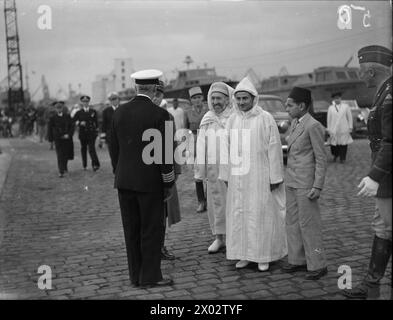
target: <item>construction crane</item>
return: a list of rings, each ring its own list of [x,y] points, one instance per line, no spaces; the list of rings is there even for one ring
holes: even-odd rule
[[[41,82],[37,89],[32,93],[30,98],[33,99],[37,93],[38,93],[40,89],[42,89],[42,93],[43,95],[42,100],[44,101],[48,101],[50,100],[48,84],[47,83],[44,75],[42,75],[41,78]]]
[[[25,107],[25,99],[23,89],[23,83],[22,68],[20,56],[19,37],[17,23],[17,14],[15,0],[4,0],[4,12],[5,20],[6,40],[7,54],[8,76],[8,107],[10,113],[14,114]]]

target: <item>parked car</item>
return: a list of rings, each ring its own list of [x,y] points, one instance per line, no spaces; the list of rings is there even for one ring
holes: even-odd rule
[[[285,164],[287,160],[287,155],[288,147],[287,138],[289,134],[289,130],[291,122],[291,118],[285,108],[283,100],[279,96],[271,95],[259,95],[259,105],[267,112],[271,113],[277,124],[280,135],[283,153],[284,159]]]
[[[368,108],[360,108],[358,105],[356,100],[342,100],[342,103],[348,104],[350,108],[352,113],[353,119],[353,133],[356,134],[363,134],[367,133],[367,121],[369,110]]]

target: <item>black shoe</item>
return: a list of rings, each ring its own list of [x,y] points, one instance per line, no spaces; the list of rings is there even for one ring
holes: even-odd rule
[[[289,273],[293,273],[299,271],[307,271],[307,265],[295,265],[287,263],[282,268],[283,271]]]
[[[63,173],[59,173],[59,178],[63,178],[64,176],[64,174]]]
[[[349,299],[367,299],[367,298],[372,296],[377,297],[379,296],[379,285],[374,285],[370,283],[367,283],[367,281],[362,281],[359,285],[352,289],[345,289],[341,291],[342,295]]]
[[[142,285],[140,286],[143,288],[149,288],[163,286],[170,286],[174,283],[172,279],[169,278],[165,279],[165,278],[155,283],[150,283]]]
[[[94,173],[95,172],[99,169],[99,166],[94,166],[93,169]]]
[[[164,260],[175,260],[175,256],[169,252],[168,251],[166,247],[164,247],[166,246],[162,247],[161,252],[161,259]]]
[[[139,287],[140,286],[139,282],[135,282],[131,281],[131,285],[134,287]]]
[[[305,277],[306,280],[317,280],[324,276],[328,273],[328,271],[327,267],[313,271],[308,271]]]
[[[199,202],[198,208],[197,209],[197,213],[201,213],[206,211],[206,202]]]

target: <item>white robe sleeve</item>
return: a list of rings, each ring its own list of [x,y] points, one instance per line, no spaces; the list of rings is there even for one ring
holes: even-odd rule
[[[230,176],[229,172],[230,168],[230,130],[228,125],[228,123],[226,127],[222,132],[222,140],[223,142],[221,146],[220,153],[220,157],[219,172],[218,179],[224,181],[228,181]]]
[[[206,127],[201,127],[198,133],[196,145],[196,156],[194,166],[194,178],[200,180],[205,180],[206,178],[206,137],[205,133]]]
[[[269,135],[268,158],[269,164],[270,184],[275,184],[283,182],[283,159],[282,146],[280,138],[280,135],[278,130],[277,125],[273,117],[269,117],[269,125],[270,129]]]

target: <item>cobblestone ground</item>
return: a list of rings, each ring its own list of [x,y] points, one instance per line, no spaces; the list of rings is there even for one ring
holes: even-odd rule
[[[337,286],[337,281],[340,275],[337,271],[341,264],[352,267],[353,285],[359,281],[367,268],[373,235],[370,225],[374,205],[372,199],[364,199],[356,197],[358,183],[369,167],[370,155],[366,140],[357,140],[349,147],[349,158],[346,164],[329,163],[325,188],[321,200],[324,238],[329,266],[329,275],[317,281],[304,281],[304,273],[288,274],[280,272],[280,263],[272,264],[269,272],[259,273],[255,264],[241,270],[235,270],[235,261],[227,261],[223,252],[213,255],[207,254],[207,248],[212,241],[206,213],[195,214],[196,200],[191,170],[186,168],[178,181],[178,187],[182,213],[182,221],[170,229],[166,241],[167,247],[178,257],[174,262],[162,261],[163,273],[174,276],[175,286],[146,289],[132,288],[129,284],[125,248],[119,208],[108,156],[106,149],[98,150],[102,168],[95,174],[91,169],[83,172],[79,152],[79,142],[75,144],[76,159],[69,164],[70,174],[62,180],[57,177],[55,152],[49,150],[47,143],[40,144],[28,139],[13,139],[4,151],[14,154],[0,203],[0,212],[3,216],[3,234],[0,238],[0,299],[343,299]],[[38,290],[37,282],[40,275],[37,268],[42,265],[50,266],[53,273],[52,290]],[[390,295],[391,267],[390,263],[381,287],[382,299],[388,299]]]

